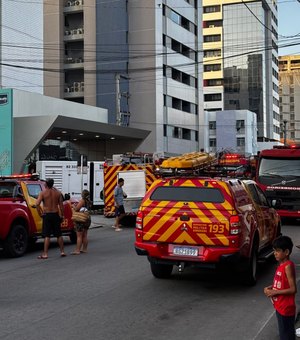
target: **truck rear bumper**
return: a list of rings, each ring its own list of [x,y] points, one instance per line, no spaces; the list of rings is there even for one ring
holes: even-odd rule
[[[225,247],[199,246],[192,246],[199,249],[198,256],[192,256],[174,255],[171,250],[173,248],[168,244],[144,243],[135,242],[135,250],[138,255],[147,256],[150,258],[154,258],[157,260],[165,260],[169,262],[174,262],[175,264],[181,262],[187,262],[216,263],[237,263],[240,259],[239,249],[235,248]]]

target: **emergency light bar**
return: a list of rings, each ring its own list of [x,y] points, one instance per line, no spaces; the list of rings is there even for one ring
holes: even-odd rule
[[[300,149],[300,145],[298,144],[291,144],[289,145],[277,145],[273,146],[273,149]]]
[[[39,179],[39,175],[36,173],[32,173],[34,174],[17,174],[4,176],[0,176],[0,179],[26,179],[30,180],[30,179],[34,180],[38,180]]]

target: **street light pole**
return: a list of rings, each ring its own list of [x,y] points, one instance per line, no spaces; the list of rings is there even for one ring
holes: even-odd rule
[[[287,120],[285,120],[283,121],[284,125],[283,128],[284,142],[284,147],[286,145],[287,137],[286,136],[287,132],[286,128],[287,122]]]

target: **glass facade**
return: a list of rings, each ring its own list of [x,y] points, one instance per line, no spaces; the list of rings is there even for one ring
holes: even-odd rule
[[[247,3],[247,5],[254,14],[253,16],[244,4],[223,5],[223,40],[224,62],[224,110],[234,110],[247,109],[257,114],[257,120],[258,124],[264,121],[264,112],[266,112],[266,94],[267,88],[266,81],[266,51],[265,53],[266,35],[265,28],[262,24],[265,24],[265,11],[260,2]],[[262,22],[260,23],[257,18]]]

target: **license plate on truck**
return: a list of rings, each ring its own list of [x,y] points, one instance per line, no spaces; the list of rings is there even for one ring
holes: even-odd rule
[[[198,252],[199,252],[197,247],[178,246],[173,246],[173,247],[172,251],[173,255],[183,256],[187,256],[196,257],[198,256]]]

